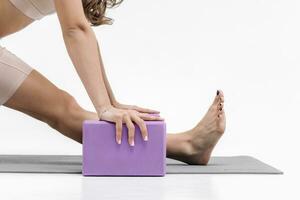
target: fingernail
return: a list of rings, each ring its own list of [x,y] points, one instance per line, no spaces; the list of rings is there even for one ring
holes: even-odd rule
[[[135,145],[133,140],[130,144],[132,146],[134,146]]]
[[[218,96],[220,92],[218,91],[220,90],[217,90],[217,94]]]
[[[117,143],[120,144],[121,144],[121,140],[117,140]]]
[[[148,141],[148,136],[145,136],[144,139],[144,141]]]

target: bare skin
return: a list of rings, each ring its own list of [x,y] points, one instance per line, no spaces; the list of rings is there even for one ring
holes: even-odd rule
[[[82,121],[89,119],[99,119],[98,114],[94,112],[87,111],[80,107],[74,98],[66,92],[58,88],[41,74],[34,69],[16,92],[4,105],[12,109],[17,110],[48,124],[48,125],[64,135],[82,144]],[[201,121],[193,128],[185,132],[174,134],[167,134],[167,157],[179,160],[191,164],[198,164],[203,165],[207,164],[215,146],[225,130],[224,96],[222,91],[219,91],[219,95],[216,95],[214,101]],[[5,0],[0,2],[0,38],[18,31],[30,24],[32,20],[20,13]],[[6,21],[10,21],[8,26]]]
[[[6,36],[14,33],[18,31],[23,29],[34,21],[35,20],[33,20],[26,16],[18,10],[7,0],[1,0],[0,3],[0,11],[1,15],[0,20],[0,38],[2,38]]]

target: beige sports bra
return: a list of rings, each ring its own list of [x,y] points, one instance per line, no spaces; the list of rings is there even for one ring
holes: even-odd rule
[[[39,20],[40,19],[47,15],[49,15],[55,12],[55,8],[53,0],[9,0],[12,4],[24,14],[29,17],[35,20]]]

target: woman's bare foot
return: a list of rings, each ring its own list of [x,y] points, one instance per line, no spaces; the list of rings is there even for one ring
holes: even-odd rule
[[[189,164],[203,165],[207,164],[210,158],[212,151],[220,138],[223,134],[225,130],[225,125],[226,123],[224,109],[224,96],[222,91],[218,90],[217,94],[212,105],[210,107],[207,112],[203,118],[194,128],[189,131],[182,133],[183,142],[185,147],[184,149],[184,153],[178,157],[174,158],[180,160]]]

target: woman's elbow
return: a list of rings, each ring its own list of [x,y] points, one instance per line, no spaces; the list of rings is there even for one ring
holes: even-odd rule
[[[64,37],[73,37],[78,35],[85,34],[89,32],[91,28],[89,25],[85,24],[77,24],[75,25],[71,25],[64,28],[63,29],[63,33]]]

